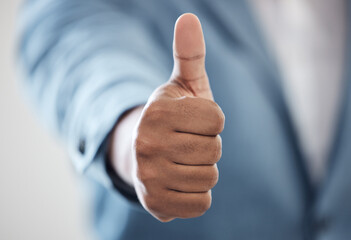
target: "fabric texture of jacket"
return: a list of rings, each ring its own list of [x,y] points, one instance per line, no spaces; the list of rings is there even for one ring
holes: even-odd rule
[[[19,59],[23,74],[23,84],[44,123],[61,137],[77,170],[88,178],[92,194],[94,225],[101,240],[175,239],[300,240],[304,239],[343,240],[351,238],[351,111],[350,72],[346,72],[344,91],[335,140],[330,155],[327,175],[319,188],[313,187],[307,173],[305,163],[281,86],[281,78],[275,60],[267,48],[248,5],[244,0],[146,0],[27,0],[21,10],[19,53]],[[178,16],[186,12],[195,13],[202,22],[207,50],[206,67],[215,99],[226,115],[225,129],[221,135],[223,142],[223,155],[218,165],[220,174],[219,182],[212,192],[213,200],[212,207],[205,215],[192,219],[177,219],[169,223],[160,223],[113,185],[105,166],[108,136],[119,117],[128,109],[145,103],[153,90],[169,78],[173,66],[172,49],[173,26]],[[351,69],[347,60],[346,69]]]

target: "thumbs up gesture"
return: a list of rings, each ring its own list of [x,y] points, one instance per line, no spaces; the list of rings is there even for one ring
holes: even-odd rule
[[[133,138],[134,172],[134,185],[139,199],[144,208],[156,218],[163,222],[171,221],[175,218],[191,218],[203,215],[211,207],[211,190],[216,184],[218,180],[218,170],[216,164],[221,156],[222,143],[219,135],[224,127],[224,115],[221,109],[214,101],[205,68],[205,44],[200,22],[194,14],[183,14],[175,24],[173,49],[174,55],[174,68],[169,81],[154,91],[144,109],[139,121]]]

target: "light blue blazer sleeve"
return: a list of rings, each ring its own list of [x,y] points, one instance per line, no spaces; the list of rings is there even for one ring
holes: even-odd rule
[[[34,0],[25,2],[20,13],[20,24],[19,59],[23,74],[23,84],[25,89],[44,123],[60,135],[77,170],[99,181],[107,187],[113,187],[106,173],[104,165],[107,139],[117,120],[125,111],[135,106],[145,103],[154,89],[167,80],[169,73],[169,60],[156,34],[153,34],[152,25],[140,17],[130,17],[127,12],[132,9],[130,5],[111,3],[107,0]]]

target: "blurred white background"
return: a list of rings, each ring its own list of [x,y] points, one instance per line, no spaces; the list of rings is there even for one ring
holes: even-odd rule
[[[80,194],[79,181],[63,149],[59,146],[58,141],[48,134],[40,125],[21,93],[19,85],[18,75],[15,70],[15,23],[17,11],[21,1],[17,0],[0,0],[0,240],[61,240],[65,239],[74,240],[89,240],[91,232],[87,227],[88,221],[84,213],[85,207],[83,198]]]

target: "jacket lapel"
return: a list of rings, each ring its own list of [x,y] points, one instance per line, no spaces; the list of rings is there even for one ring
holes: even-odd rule
[[[287,136],[290,140],[291,146],[295,151],[297,171],[304,183],[305,188],[306,202],[311,203],[313,199],[313,187],[305,164],[305,160],[300,148],[296,131],[292,122],[291,114],[289,110],[285,96],[284,97],[281,81],[281,75],[277,66],[276,61],[269,51],[264,38],[252,13],[249,4],[244,0],[234,0],[227,4],[220,4],[223,2],[207,1],[208,5],[210,5],[210,9],[215,9],[214,12],[221,13],[217,20],[221,25],[229,34],[232,42],[254,56],[254,60],[253,64],[259,66],[264,70],[267,77],[260,78],[255,80],[266,94],[268,98],[285,127]]]
[[[320,190],[321,194],[327,187],[329,180],[334,177],[335,168],[342,167],[341,165],[345,164],[343,158],[347,155],[351,156],[349,153],[347,154],[344,152],[349,152],[348,149],[350,149],[351,119],[351,66],[351,48],[347,44],[351,38],[351,33],[350,29],[351,17],[350,12],[351,4],[347,3],[347,12],[348,10],[347,19],[347,31],[346,50],[346,54],[344,68],[345,69],[344,76],[344,86],[342,95],[341,100],[340,108],[333,142],[329,156],[328,161],[327,173],[324,180],[325,184]]]

